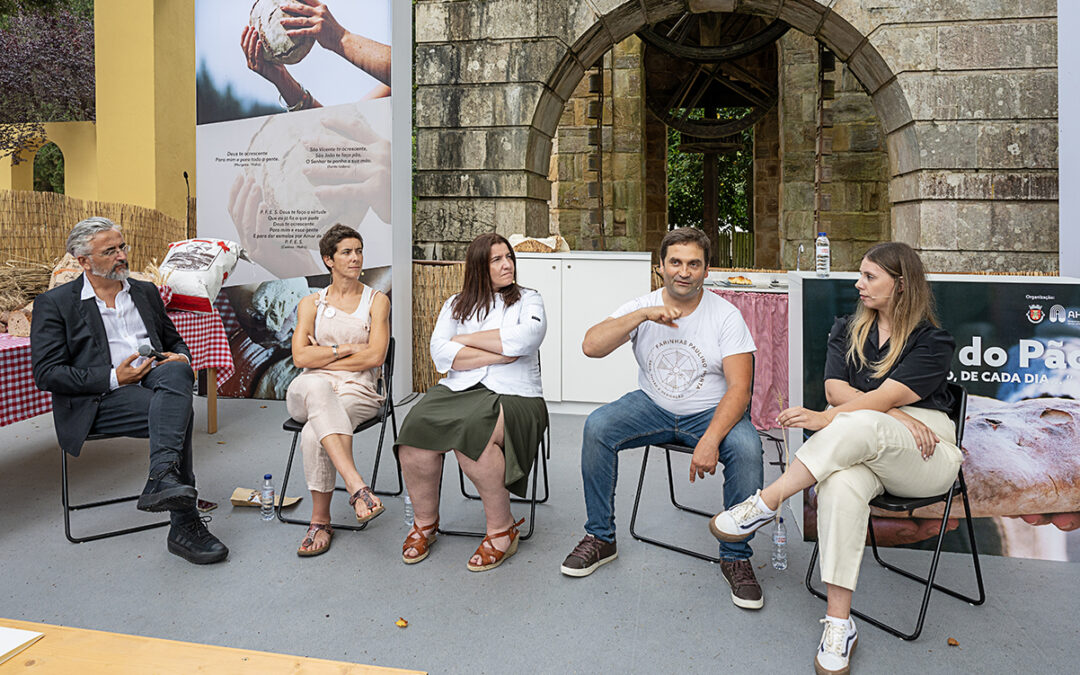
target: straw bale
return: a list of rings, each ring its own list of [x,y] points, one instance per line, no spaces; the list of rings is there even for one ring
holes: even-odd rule
[[[155,210],[135,205],[75,199],[65,195],[41,192],[0,190],[0,230],[5,234],[0,240],[0,260],[18,258],[50,264],[64,255],[66,238],[72,226],[81,220],[96,215],[107,217],[124,228],[125,240],[132,248],[128,263],[132,269],[140,269],[156,257],[161,260],[167,250],[168,243],[187,238],[187,223]]]
[[[452,295],[460,291],[464,278],[464,263],[456,262],[447,264],[430,261],[413,261],[413,314],[412,318],[413,346],[413,390],[420,392],[425,392],[442,378],[435,370],[430,354],[430,338],[439,313],[446,300]]]

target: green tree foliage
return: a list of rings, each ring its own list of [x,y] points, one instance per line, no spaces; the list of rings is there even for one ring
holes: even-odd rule
[[[39,149],[34,158],[34,191],[64,194],[64,162],[62,152],[54,143],[48,143]]]
[[[681,132],[668,127],[668,177],[669,227],[692,226],[702,228],[704,208],[704,198],[703,155],[699,153],[685,153],[679,150],[682,140]],[[719,229],[723,231],[734,228],[742,232],[752,228],[749,219],[747,190],[753,166],[753,141],[752,128],[740,133],[741,143],[736,151],[718,156]]]
[[[55,121],[91,120],[95,118],[95,94],[93,0],[0,0],[0,92],[0,158],[13,154],[18,162],[21,149],[34,146],[45,133],[41,122]]]

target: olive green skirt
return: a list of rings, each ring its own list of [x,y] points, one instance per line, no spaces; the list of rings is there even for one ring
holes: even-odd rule
[[[529,475],[548,422],[547,409],[543,398],[498,394],[479,384],[458,393],[442,385],[434,385],[409,412],[402,424],[395,443],[395,450],[402,445],[440,452],[457,450],[474,461],[479,459],[493,433],[501,407],[504,417],[505,486],[516,495],[525,498]]]

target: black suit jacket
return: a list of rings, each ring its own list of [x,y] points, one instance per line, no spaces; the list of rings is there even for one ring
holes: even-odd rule
[[[52,393],[54,425],[59,443],[65,451],[77,457],[92,426],[101,399],[109,393],[110,375],[113,368],[104,324],[94,298],[80,300],[86,278],[84,274],[75,280],[38,295],[34,302],[31,331],[32,367],[34,380],[39,389]],[[130,295],[146,327],[151,345],[158,350],[184,354],[190,359],[190,354],[180,335],[167,315],[156,286],[152,283],[129,279]]]

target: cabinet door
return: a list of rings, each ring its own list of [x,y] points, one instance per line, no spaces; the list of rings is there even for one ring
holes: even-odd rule
[[[540,349],[541,374],[544,397],[547,401],[556,402],[561,400],[561,370],[562,312],[561,261],[557,259],[518,258],[517,267],[517,280],[522,286],[534,289],[540,293],[544,302],[547,321],[547,332]]]
[[[637,366],[629,342],[602,359],[592,359],[585,356],[581,347],[586,330],[607,317],[625,302],[649,291],[649,262],[628,260],[593,260],[564,261],[562,277],[563,290],[562,365],[562,399],[568,401],[608,403],[637,388]]]

